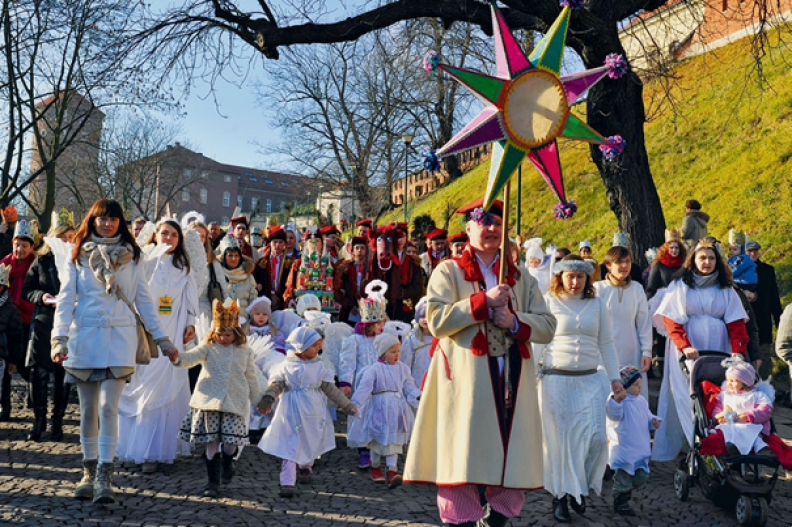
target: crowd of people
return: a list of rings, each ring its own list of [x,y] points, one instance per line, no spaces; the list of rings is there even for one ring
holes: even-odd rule
[[[774,269],[760,259],[761,244],[731,230],[727,245],[708,235],[708,217],[695,200],[688,201],[681,229],[667,231],[664,245],[647,253],[648,268],[637,267],[626,235],[617,233],[600,266],[588,239],[579,243],[578,255],[535,238],[501,251],[503,205],[497,201],[486,211],[480,199],[456,210],[465,221],[465,232],[450,236],[443,228],[410,235],[406,222],[378,225],[364,218],[346,241],[335,225],[299,230],[290,225],[260,229],[239,213],[224,227],[192,211],[180,219],[127,221],[118,202],[100,199],[77,226],[65,209],[54,215],[46,238],[30,222],[18,221],[13,208],[4,210],[0,236],[0,365],[2,376],[1,421],[12,419],[11,374],[19,373],[29,383],[28,402],[35,415],[27,439],[60,441],[71,385],[79,394],[83,475],[74,496],[107,504],[116,500],[112,479],[115,460],[132,461],[149,473],[202,445],[207,474],[206,496],[215,497],[233,479],[236,461],[250,443],[281,460],[280,494],[290,498],[300,482],[311,481],[314,460],[335,447],[335,420],[347,413],[347,447],[357,449],[359,468],[369,470],[372,481],[395,488],[403,482],[436,484],[439,515],[446,524],[503,526],[522,509],[525,489],[543,488],[554,496],[552,514],[559,523],[571,521],[570,508],[583,515],[588,495],[601,492],[606,470],[613,476],[613,508],[620,515],[634,515],[631,492],[649,480],[649,460],[670,461],[693,442],[693,411],[680,359],[694,362],[702,350],[742,359],[729,368],[729,389],[713,420],[724,424],[734,394],[746,393],[763,378],[777,384],[777,400],[789,405],[789,396],[771,358],[792,363],[792,309],[782,310]],[[752,444],[756,452],[786,461],[789,454],[766,442],[774,399],[758,395],[736,412],[736,420],[764,425]],[[306,253],[331,271],[319,296],[305,288]],[[656,415],[649,409],[647,376],[663,376]],[[51,419],[47,419],[50,380],[53,387]],[[140,351],[147,331],[155,344]],[[398,456],[406,452],[402,474]]]

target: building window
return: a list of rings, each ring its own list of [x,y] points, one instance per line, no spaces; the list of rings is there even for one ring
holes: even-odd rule
[[[282,211],[284,210],[285,202],[286,201],[280,201],[280,206],[279,210]]]
[[[266,208],[265,212],[270,213],[272,212],[272,201],[271,199],[267,199],[266,202]]]
[[[224,175],[224,182],[227,183],[231,183],[232,179],[233,178],[229,175]]]
[[[208,193],[207,189],[204,188],[200,190],[200,203],[203,204],[207,204],[208,200]]]
[[[185,202],[189,202],[190,200],[190,192],[188,188],[183,188],[182,191],[182,201]]]
[[[240,195],[238,195],[237,198],[237,205],[240,209],[243,208],[244,201],[244,197]]]
[[[273,184],[272,180],[268,178],[266,178],[265,181],[266,184],[271,185]]]
[[[251,200],[251,210],[257,210],[258,206],[259,198],[255,197],[252,197]]]
[[[230,207],[230,194],[228,191],[224,191],[226,192],[223,192],[223,206],[226,207]]]
[[[192,175],[192,171],[189,169],[184,169],[183,174],[185,177],[190,178]]]
[[[226,225],[229,224],[230,220],[229,217],[225,216],[224,215],[221,219],[221,223],[222,225]]]

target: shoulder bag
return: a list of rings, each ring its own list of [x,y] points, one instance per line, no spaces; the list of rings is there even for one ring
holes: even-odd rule
[[[214,263],[210,263],[209,266],[210,279],[207,288],[207,293],[208,299],[210,304],[213,304],[213,301],[216,300],[223,302],[223,298],[222,289],[220,284],[217,279],[214,267]]]
[[[136,364],[146,365],[150,363],[151,359],[159,357],[159,351],[153,336],[146,328],[142,319],[137,311],[123,293],[120,287],[116,287],[116,293],[119,299],[123,301],[135,316],[136,321],[137,337]]]

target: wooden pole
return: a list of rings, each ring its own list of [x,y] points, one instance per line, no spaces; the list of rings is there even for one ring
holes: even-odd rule
[[[505,283],[505,279],[508,267],[507,264],[507,258],[510,258],[509,250],[508,221],[510,206],[509,200],[510,194],[510,181],[508,181],[504,187],[503,204],[503,217],[502,226],[501,249],[500,261],[499,278],[498,283],[501,284]]]
[[[521,204],[522,172],[521,168],[522,164],[518,165],[517,180],[516,208],[516,235],[519,237],[521,234]]]

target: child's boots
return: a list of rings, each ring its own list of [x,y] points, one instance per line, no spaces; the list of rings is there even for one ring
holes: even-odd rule
[[[235,469],[235,462],[234,460],[235,454],[228,454],[223,451],[222,454],[222,483],[227,484],[231,483],[234,475]]]
[[[220,480],[222,464],[221,453],[217,453],[211,460],[203,456],[207,467],[208,483],[203,493],[203,496],[211,498],[217,498],[219,494]]]
[[[401,485],[403,480],[401,475],[395,470],[389,468],[387,474],[387,484],[389,489],[393,489]]]
[[[373,481],[379,483],[383,483],[386,481],[381,466],[375,466],[377,467],[372,466],[370,470],[370,474]]]
[[[623,493],[619,494],[614,497],[614,511],[621,515],[626,516],[635,516],[636,514],[630,505],[631,493],[630,491]]]

